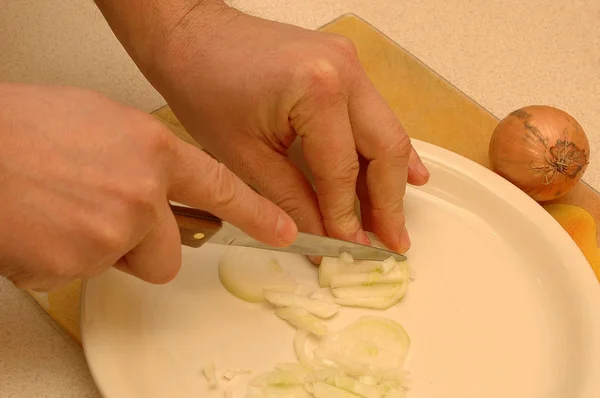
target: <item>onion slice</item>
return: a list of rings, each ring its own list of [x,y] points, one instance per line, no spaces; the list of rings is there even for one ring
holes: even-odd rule
[[[260,374],[252,378],[249,385],[256,386],[273,386],[284,387],[298,385],[303,385],[308,374],[308,370],[304,368],[300,369],[276,369],[276,370]]]
[[[384,274],[380,271],[376,271],[367,273],[362,273],[340,274],[332,276],[330,280],[330,284],[332,288],[358,286],[369,286],[377,284],[399,284],[408,280],[408,276],[403,267],[396,267],[386,274]]]
[[[254,303],[264,301],[264,290],[278,291],[294,293],[299,285],[295,280],[285,273],[278,261],[270,251],[252,248],[229,246],[220,261],[218,272],[221,283],[231,294],[245,301]]]
[[[354,393],[332,385],[322,382],[315,382],[307,389],[312,393],[315,398],[361,398],[361,396]]]
[[[321,287],[330,287],[332,277],[343,274],[354,274],[358,273],[383,272],[382,261],[354,260],[351,264],[346,263],[339,258],[327,257],[323,257],[322,261],[319,267],[319,283]]]
[[[277,307],[299,307],[316,316],[324,319],[329,318],[336,314],[339,311],[340,305],[335,303],[316,298],[311,298],[298,294],[267,290],[263,292],[265,299]]]
[[[336,363],[342,358],[361,367],[368,367],[370,371],[389,372],[395,373],[401,371],[410,345],[410,338],[404,328],[397,322],[387,318],[372,316],[362,316],[358,320],[337,332],[326,337],[319,346],[320,356],[331,357]]]
[[[332,292],[335,298],[349,299],[366,298],[378,298],[387,299],[396,294],[401,285],[395,284],[393,285],[384,285],[362,286],[358,286],[339,288],[333,288]]]
[[[300,329],[319,336],[325,336],[328,332],[327,325],[321,320],[304,309],[299,307],[280,307],[275,309],[275,314],[279,317],[298,329]]]
[[[386,310],[399,302],[404,296],[408,288],[408,284],[405,282],[399,286],[394,294],[388,298],[376,297],[355,297],[335,298],[334,301],[341,305],[349,307],[358,307],[367,309]]]
[[[280,386],[266,386],[257,390],[251,391],[247,393],[245,398],[313,398],[313,396],[306,390],[304,386],[278,387]]]
[[[319,367],[315,364],[314,360],[309,357],[306,351],[306,344],[310,335],[309,333],[303,330],[297,330],[294,339],[294,350],[297,358],[300,364],[308,369],[315,370]]]

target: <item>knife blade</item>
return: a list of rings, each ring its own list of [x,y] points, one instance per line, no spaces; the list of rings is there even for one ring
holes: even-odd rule
[[[381,261],[393,256],[397,261],[403,261],[407,259],[405,255],[392,251],[367,245],[302,232],[298,232],[297,239],[290,245],[283,247],[276,247],[268,245],[253,238],[238,228],[207,212],[193,208],[170,204],[171,209],[176,219],[179,229],[182,244],[191,247],[197,248],[207,243],[231,246],[239,246],[292,253],[314,256],[337,257],[344,252],[348,253],[355,259]]]

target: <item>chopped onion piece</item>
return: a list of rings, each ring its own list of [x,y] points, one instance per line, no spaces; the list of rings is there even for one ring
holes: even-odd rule
[[[310,374],[308,376],[306,380],[309,383],[313,383],[318,381],[322,381],[327,383],[332,384],[336,376],[345,375],[345,372],[337,367],[336,367],[332,366],[327,366],[314,371]]]
[[[321,287],[329,287],[331,282],[331,278],[336,275],[352,273],[364,273],[379,272],[386,274],[392,270],[396,264],[402,264],[406,267],[406,261],[398,262],[392,257],[382,261],[357,260],[353,258],[350,262],[349,253],[343,252],[337,257],[323,257],[322,261],[319,267],[319,283]],[[385,247],[375,234],[368,233],[369,238],[374,247],[385,248]]]
[[[279,363],[274,367],[278,370],[293,372],[298,373],[303,373],[307,376],[310,372],[310,370],[301,364],[299,363]]]
[[[335,303],[317,299],[312,299],[302,295],[275,291],[265,290],[264,295],[265,299],[277,307],[299,307],[316,316],[322,318],[329,318],[338,312],[340,305]]]
[[[381,269],[383,274],[387,274],[388,273],[396,266],[397,262],[393,256],[391,256],[385,260],[381,263]]]
[[[311,387],[311,391],[315,398],[361,398],[360,395],[355,394],[351,392],[323,382],[314,382]]]
[[[269,251],[252,248],[230,246],[220,260],[218,272],[221,283],[231,294],[245,301],[252,302],[260,302],[264,301],[263,291],[267,289],[292,293],[296,291],[299,283],[286,274],[278,262]]]
[[[249,383],[253,386],[275,386],[284,387],[298,385],[303,385],[308,372],[305,368],[301,371],[287,369],[280,369],[260,374],[254,377]]]
[[[319,351],[315,351],[315,355],[331,357],[336,363],[343,359],[354,367],[368,367],[370,371],[379,371],[396,373],[402,371],[403,364],[410,345],[410,339],[405,329],[398,323],[390,319],[374,316],[363,316],[353,323],[333,334],[326,337],[319,346]]]
[[[292,325],[297,328],[319,336],[324,336],[328,331],[327,325],[321,320],[304,309],[299,307],[280,307],[275,309],[275,314]]]
[[[379,271],[377,271],[366,273],[340,274],[332,276],[330,283],[332,288],[358,286],[369,286],[377,284],[399,284],[408,280],[408,275],[404,268],[400,267],[396,267],[388,273],[384,274]]]
[[[405,389],[399,386],[393,386],[385,388],[384,389],[385,391],[382,396],[384,398],[405,398],[406,394],[406,393]]]
[[[230,381],[234,379],[237,376],[243,374],[248,374],[252,372],[250,370],[240,369],[227,369],[223,375],[223,378]]]
[[[211,388],[214,388],[218,386],[218,380],[216,374],[215,364],[213,362],[209,362],[203,369],[203,373]]]
[[[304,386],[279,387],[277,386],[265,386],[258,390],[249,392],[246,394],[246,398],[313,398],[313,396],[308,392]]]
[[[385,310],[391,307],[400,301],[406,293],[408,285],[405,281],[392,296],[388,298],[374,297],[362,297],[354,298],[350,297],[344,298],[338,298],[334,299],[335,302],[343,306],[352,307],[358,307],[368,309]]]
[[[354,258],[353,257],[350,253],[346,252],[342,252],[339,257],[341,261],[345,263],[346,264],[351,264],[354,262]]]
[[[330,287],[332,277],[343,274],[350,274],[363,273],[378,272],[382,272],[382,261],[354,260],[353,264],[346,264],[338,258],[328,257],[323,257],[322,261],[319,267],[319,283],[321,287]]]
[[[338,376],[333,379],[333,384],[338,387],[347,390],[365,398],[381,398],[381,395],[379,391],[376,386],[371,385],[363,383],[356,379],[348,376]]]
[[[377,385],[377,379],[374,377],[370,375],[363,375],[359,377],[359,381],[362,383],[369,385]]]
[[[333,288],[332,291],[333,295],[337,298],[350,298],[354,299],[359,298],[380,298],[387,299],[396,294],[401,285],[374,285],[372,286],[359,286],[339,288]]]
[[[306,344],[310,334],[303,330],[297,330],[294,339],[294,350],[297,358],[300,364],[309,369],[314,370],[318,368],[312,359],[307,355],[306,350]]]

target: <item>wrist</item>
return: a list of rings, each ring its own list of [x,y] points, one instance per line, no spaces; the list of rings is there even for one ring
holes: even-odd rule
[[[209,41],[212,35],[212,31],[219,28],[223,20],[238,12],[221,0],[156,0],[152,1],[142,0],[130,0],[126,2],[119,0],[94,0],[120,42],[141,71],[155,85],[156,76],[161,75],[171,62],[175,62],[183,56],[190,44],[185,36],[187,31],[194,31],[193,39],[195,49],[201,40]]]
[[[203,1],[202,4],[190,10],[170,27],[168,34],[160,41],[155,44],[153,53],[145,59],[140,59],[137,63],[141,70],[158,91],[167,98],[170,91],[176,91],[187,84],[191,75],[202,78],[209,74],[210,65],[214,59],[219,57],[219,53],[225,50],[224,43],[230,35],[234,21],[244,14],[219,0]]]

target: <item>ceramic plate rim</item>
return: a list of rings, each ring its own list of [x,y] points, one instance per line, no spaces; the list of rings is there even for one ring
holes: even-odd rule
[[[514,185],[487,168],[461,155],[436,145],[415,139],[410,139],[415,149],[423,159],[446,166],[459,174],[475,181],[483,187],[490,190],[494,195],[499,196],[508,201],[512,207],[521,211],[527,219],[535,222],[540,234],[545,238],[559,242],[554,248],[571,276],[573,286],[577,288],[582,297],[582,302],[588,304],[585,321],[592,329],[592,335],[600,333],[600,286],[590,265],[582,252],[564,228],[544,209],[534,200]],[[84,320],[86,313],[87,280],[83,280],[81,289],[79,314],[80,318],[80,335],[85,359],[93,379],[100,393],[105,396],[98,377],[99,371],[90,359],[86,343],[86,329]],[[592,339],[591,357],[600,357],[600,339]],[[596,373],[600,373],[600,369],[595,369]],[[600,368],[600,363],[595,367]]]

